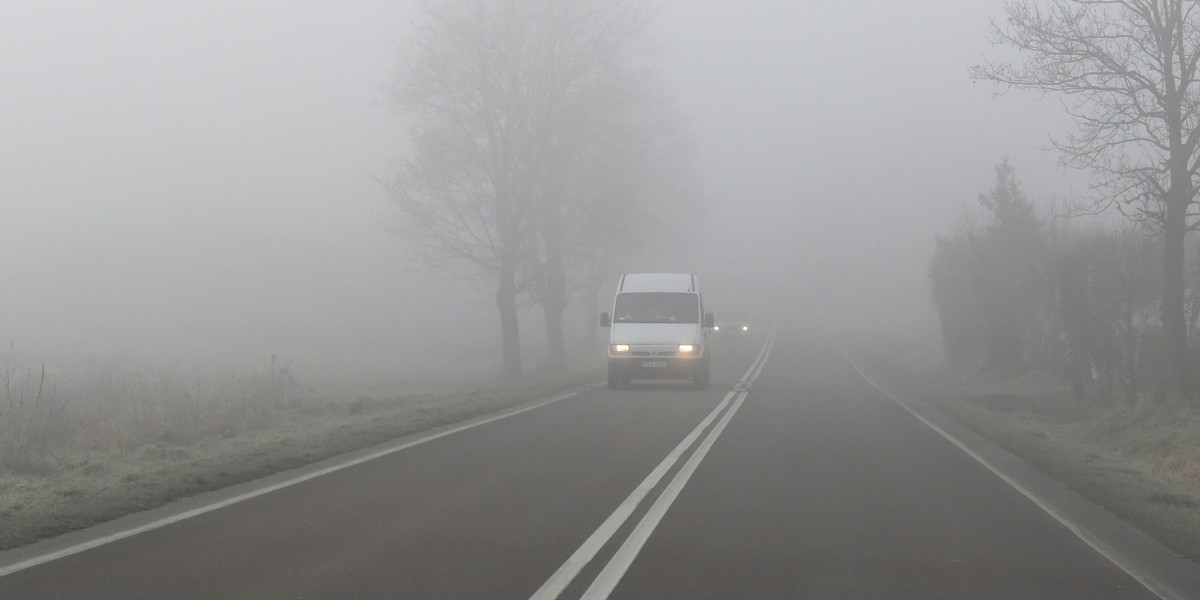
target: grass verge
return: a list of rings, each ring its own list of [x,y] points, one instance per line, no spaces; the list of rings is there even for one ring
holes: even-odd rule
[[[950,416],[1091,501],[1103,507],[1187,559],[1200,562],[1200,412],[1193,407],[1147,401],[1132,408],[1074,401],[1069,387],[1047,376],[1028,375],[1003,381],[981,382],[954,371],[908,360],[919,354],[911,348],[888,346],[857,352],[893,391],[920,400]]]
[[[87,452],[60,456],[54,460],[0,471],[0,550],[10,549],[146,509],[160,506],[176,499],[244,482],[431,428],[495,412],[600,378],[600,373],[591,371],[519,384],[493,386],[452,393],[410,395],[389,399],[359,398],[355,400],[298,405],[259,428],[231,428],[198,438],[165,436],[132,449]]]

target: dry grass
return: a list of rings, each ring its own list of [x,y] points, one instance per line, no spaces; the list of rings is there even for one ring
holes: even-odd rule
[[[39,369],[18,373],[0,406],[14,407],[0,414],[0,432],[19,431],[0,456],[0,549],[7,549],[169,502],[182,497],[239,483],[441,425],[493,412],[598,378],[600,373],[589,371],[516,385],[486,387],[457,392],[416,394],[387,398],[361,396],[353,398],[326,397],[301,388],[279,361],[272,361],[250,376],[203,380],[109,369],[76,375],[64,385],[49,372],[43,380]]]
[[[68,372],[41,367],[6,367],[0,394],[0,470],[38,472],[67,467],[96,453],[129,451],[147,444],[183,442],[212,437],[231,437],[242,431],[271,426],[288,412],[321,399],[305,391],[291,375],[286,364],[273,358],[259,370],[247,375],[203,376],[183,376],[162,371],[116,365],[88,364]]]

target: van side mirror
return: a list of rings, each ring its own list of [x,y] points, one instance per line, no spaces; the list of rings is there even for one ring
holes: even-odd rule
[[[600,326],[605,328],[610,327],[611,321],[610,316],[607,312],[603,312],[600,316]]]
[[[704,314],[703,327],[710,328],[714,327],[715,322],[714,315],[712,312]]]

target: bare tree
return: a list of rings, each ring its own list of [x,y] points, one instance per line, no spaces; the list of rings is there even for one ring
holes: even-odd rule
[[[654,252],[656,246],[691,242],[677,237],[686,228],[679,226],[697,216],[697,201],[700,197],[690,165],[690,157],[670,108],[656,102],[647,102],[637,112],[600,131],[584,161],[589,167],[580,171],[577,186],[579,228],[572,235],[573,244],[570,259],[570,278],[581,297],[589,334],[585,342],[589,350],[597,348],[595,320],[602,286],[614,276],[617,270],[639,253]]]
[[[505,375],[521,375],[517,307],[525,293],[542,306],[547,334],[547,366],[560,369],[567,364],[562,319],[581,263],[596,255],[597,246],[628,243],[613,231],[622,226],[607,216],[619,210],[626,227],[651,211],[632,204],[631,200],[651,200],[679,162],[664,155],[670,120],[650,88],[654,72],[647,67],[647,31],[654,14],[642,0],[455,0],[423,3],[425,18],[410,38],[391,97],[410,119],[414,150],[389,185],[401,217],[399,231],[429,265],[441,272],[494,285],[500,313]],[[645,190],[634,192],[633,180]]]
[[[987,63],[974,67],[972,77],[1001,85],[1062,94],[1065,108],[1078,124],[1078,132],[1054,141],[1065,165],[1091,169],[1095,177],[1094,210],[1116,207],[1129,217],[1152,225],[1163,237],[1163,278],[1161,315],[1175,387],[1183,396],[1191,396],[1188,330],[1184,302],[1185,238],[1197,227],[1196,180],[1200,165],[1200,91],[1197,87],[1197,65],[1200,60],[1200,7],[1195,0],[1050,0],[1042,2],[1023,0],[1007,4],[1007,27],[993,24],[993,42],[1019,50],[1023,60],[1018,63]]]
[[[614,180],[629,179],[644,168],[624,157],[645,156],[643,139],[661,123],[646,118],[652,97],[649,88],[654,76],[648,65],[647,30],[655,14],[644,0],[539,0],[540,67],[534,86],[540,104],[538,109],[539,139],[548,149],[530,222],[532,235],[528,244],[532,290],[543,311],[547,340],[547,367],[565,368],[566,354],[562,320],[578,275],[577,263],[590,244],[605,238],[594,233],[601,229],[611,235],[610,221],[597,218],[598,206],[620,207],[621,200],[609,194]],[[624,217],[635,220],[639,211],[627,211]]]
[[[485,282],[494,288],[501,328],[503,373],[506,378],[518,378],[522,373],[517,305],[527,283],[523,249],[532,202],[544,158],[535,120],[538,108],[529,83],[538,69],[534,6],[522,1],[453,0],[434,2],[423,2],[423,17],[402,48],[402,61],[389,94],[395,104],[410,120],[413,150],[388,186],[399,213],[398,231],[428,265],[452,276]]]

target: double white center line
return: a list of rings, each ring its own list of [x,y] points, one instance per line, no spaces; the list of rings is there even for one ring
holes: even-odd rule
[[[531,598],[531,600],[555,600],[632,515],[646,497],[678,462],[695,441],[732,402],[732,406],[708,433],[592,583],[582,597],[588,600],[606,599],[628,569],[647,540],[711,447],[742,404],[748,392],[744,389],[735,389],[727,394],[714,410],[667,455],[600,526],[564,563]],[[758,356],[741,378],[742,382],[753,382],[761,372],[775,340],[775,327],[772,327]]]

